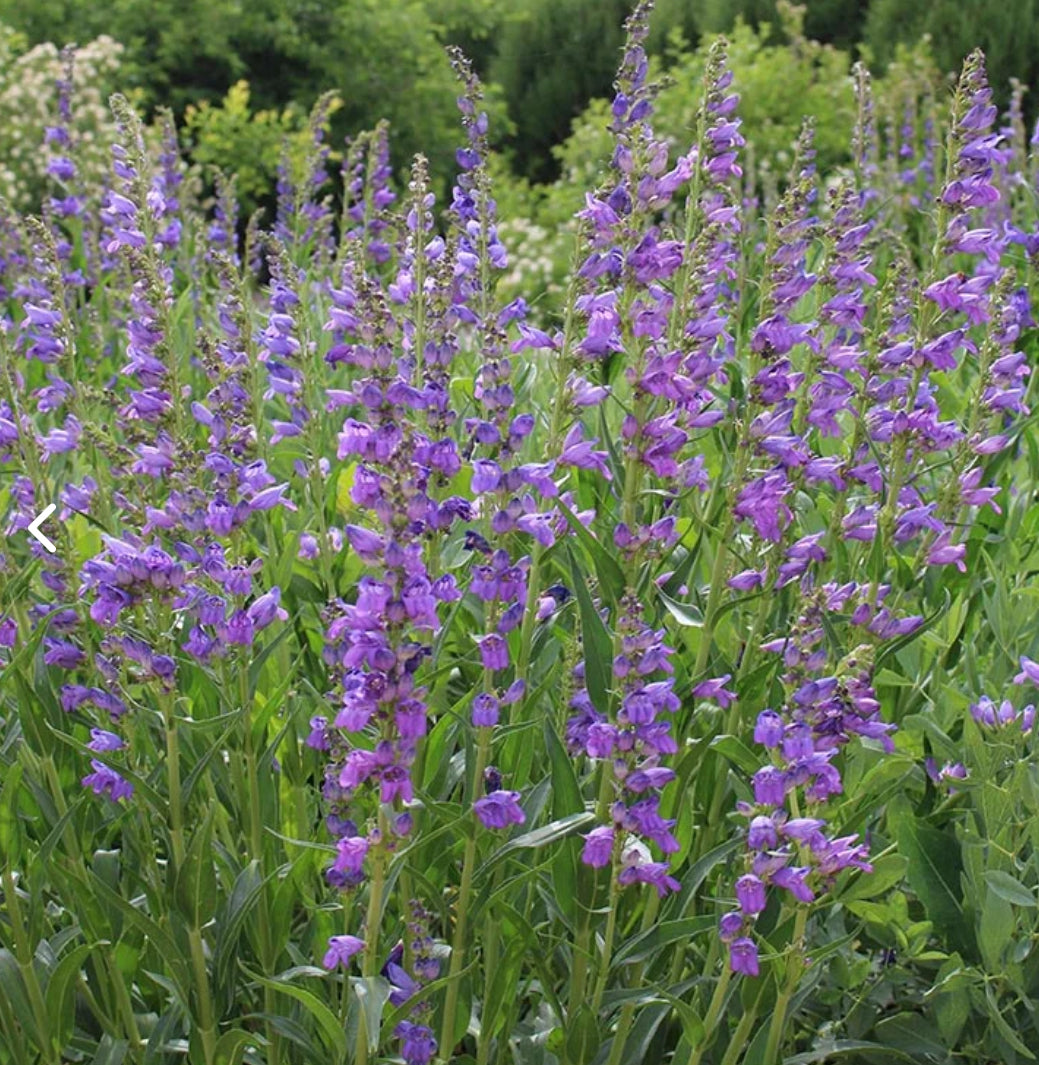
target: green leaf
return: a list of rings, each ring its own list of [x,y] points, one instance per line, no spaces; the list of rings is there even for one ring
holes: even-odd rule
[[[837,1040],[812,1051],[788,1057],[783,1060],[783,1065],[817,1065],[838,1058],[868,1052],[869,1060],[888,1061],[918,1065],[918,1059],[897,1049],[878,1043],[859,1040]]]
[[[223,1033],[217,1042],[215,1050],[215,1065],[240,1065],[246,1048],[257,1048],[265,1044],[265,1040],[256,1033],[249,1032],[239,1028],[234,1028]]]
[[[974,954],[972,929],[965,915],[960,892],[962,861],[959,845],[952,836],[934,829],[916,820],[906,799],[893,801],[889,806],[888,819],[900,851],[907,859],[907,880],[923,904],[928,917],[954,948],[964,953]]]
[[[585,667],[585,681],[590,698],[596,709],[603,713],[608,713],[608,694],[612,669],[612,642],[606,627],[591,599],[585,578],[577,564],[575,556],[567,544],[576,596],[579,604]]]
[[[12,1006],[17,1017],[26,1022],[26,1031],[28,1021],[33,1015],[29,1002],[20,968],[15,956],[5,948],[0,948],[0,992]]]
[[[141,932],[148,937],[169,969],[174,975],[174,981],[185,1002],[189,1000],[192,983],[189,973],[187,960],[181,952],[172,936],[162,928],[148,915],[109,887],[95,872],[91,871],[90,876],[94,893],[108,905],[118,910]]]
[[[714,915],[708,914],[662,922],[646,931],[635,934],[619,946],[611,961],[612,967],[646,961],[663,948],[679,941],[684,942],[713,929],[717,926],[717,919]]]
[[[694,605],[681,603],[667,595],[663,590],[657,589],[657,595],[667,610],[680,625],[691,627],[702,628],[704,623],[703,615]]]
[[[485,867],[497,862],[509,854],[521,849],[537,849],[573,834],[581,827],[595,820],[595,816],[592,812],[586,811],[567,816],[519,836],[507,842],[485,862]]]
[[[121,1065],[129,1050],[129,1044],[127,1040],[113,1040],[111,1036],[106,1033],[102,1037],[98,1045],[97,1052],[89,1065]]]
[[[196,830],[191,839],[182,865],[177,871],[174,891],[178,908],[193,928],[200,929],[211,919],[216,910],[217,898],[217,887],[212,843],[213,833],[214,807],[210,806],[201,827]]]
[[[258,860],[254,859],[242,869],[236,879],[219,922],[214,953],[214,973],[218,985],[226,983],[230,974],[231,967],[236,957],[236,949],[243,924],[261,896],[264,882],[260,872]]]
[[[1036,897],[1032,891],[1009,874],[1005,872],[994,870],[984,872],[984,878],[989,888],[999,897],[1007,902],[1024,907],[1036,907],[1037,903]]]
[[[761,761],[742,740],[730,735],[718,735],[710,743],[710,747],[718,751],[730,761],[745,772],[752,775],[761,767]]]
[[[18,815],[18,800],[24,768],[20,763],[16,763],[4,773],[2,790],[0,788],[0,855],[13,867],[18,867],[21,857],[21,833]]]
[[[854,879],[848,889],[840,894],[839,899],[842,902],[874,898],[884,893],[904,878],[908,864],[907,858],[900,854],[891,853],[878,858],[873,864],[873,873],[862,873]]]
[[[596,575],[601,589],[611,602],[617,602],[624,593],[625,579],[623,572],[611,552],[604,547],[580,521],[574,513],[564,504],[557,500],[556,505],[570,526],[576,537],[594,564]]]
[[[487,1039],[493,1037],[507,999],[513,996],[518,985],[522,965],[526,951],[537,951],[537,943],[534,937],[529,940],[519,935],[507,940],[504,957],[499,958],[498,963],[490,975],[484,999],[481,1017],[482,1038]]]
[[[381,1023],[382,1013],[391,992],[391,986],[385,978],[379,977],[361,977],[351,978],[351,984],[360,1006],[370,1054],[377,1053],[380,1042]]]
[[[1002,1015],[992,984],[986,982],[985,989],[985,1001],[988,1013],[1000,1035],[1019,1053],[1030,1060],[1036,1060],[1035,1056],[1021,1040],[1011,1026]]]
[[[590,1062],[601,1044],[601,1037],[595,1013],[587,1001],[582,1001],[573,1015],[567,1020],[565,1046],[567,1062]]]
[[[284,980],[267,978],[250,970],[244,963],[240,963],[242,969],[250,978],[261,985],[287,995],[298,1001],[317,1023],[329,1048],[341,1057],[347,1056],[348,1045],[345,1030],[338,1016],[313,993]]]
[[[51,1028],[52,1039],[62,1048],[66,1045],[72,1034],[75,1016],[72,1006],[72,995],[75,980],[84,960],[96,946],[85,944],[75,948],[63,957],[54,968],[48,981],[45,993],[46,1012]]]
[[[551,720],[546,717],[543,731],[551,769],[552,793],[552,807],[554,816],[560,818],[582,809],[584,805],[574,768],[573,760],[566,751]]]

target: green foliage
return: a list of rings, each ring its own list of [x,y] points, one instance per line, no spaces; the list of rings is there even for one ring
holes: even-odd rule
[[[323,91],[336,90],[345,104],[336,117],[332,140],[340,142],[346,133],[372,127],[380,117],[390,120],[397,165],[406,164],[419,149],[429,157],[434,174],[443,181],[450,171],[457,135],[454,79],[439,34],[464,23],[466,13],[491,10],[475,0],[445,9],[443,22],[436,20],[424,0],[251,0],[117,0],[109,5],[43,0],[40,5],[0,0],[0,19],[26,35],[30,41],[84,41],[104,31],[127,47],[123,86],[136,86],[146,107],[169,106],[181,117],[188,106],[219,100],[242,78],[248,78],[252,100],[258,111],[281,113],[291,105],[306,113]],[[260,136],[246,130],[242,153],[253,158]]]
[[[623,38],[622,25],[630,5],[624,0],[535,0],[525,5],[520,16],[504,25],[495,57],[490,66],[489,76],[503,87],[517,131],[512,144],[517,170],[542,180],[548,175],[550,148],[564,138],[570,122],[591,97],[603,94],[610,87]]]
[[[849,160],[855,113],[854,93],[849,73],[852,58],[845,52],[806,37],[798,9],[788,12],[783,39],[773,44],[771,26],[752,27],[740,21],[731,31],[729,56],[736,90],[740,95],[741,129],[748,142],[747,168],[767,180],[784,179],[791,162],[791,150],[805,115],[814,115],[819,167],[825,172]],[[533,275],[543,281],[543,290],[552,301],[561,291],[560,281],[569,264],[572,244],[568,223],[583,204],[584,191],[597,185],[610,156],[609,101],[603,98],[592,101],[573,123],[569,136],[552,150],[562,173],[556,181],[538,187],[505,179],[503,214],[516,220],[516,210],[525,220],[510,221],[509,233],[519,244],[515,269],[506,282],[517,284]],[[670,51],[653,61],[651,74],[666,81],[655,103],[654,129],[679,152],[685,152],[692,141],[709,40],[690,52],[679,37],[672,34]],[[528,254],[530,225],[536,227],[537,243]],[[918,71],[916,86],[926,76]]]
[[[291,106],[281,111],[251,111],[249,83],[243,80],[236,83],[217,107],[204,100],[200,105],[189,105],[185,114],[184,131],[193,161],[205,167],[211,166],[236,177],[236,187],[242,201],[244,213],[249,214],[273,186],[279,160],[287,142],[293,155],[298,155],[307,148],[308,126],[306,115]]]
[[[502,25],[495,54],[487,75],[501,85],[516,132],[508,143],[516,172],[542,182],[556,173],[551,149],[566,137],[571,122],[592,99],[609,92],[623,41],[623,24],[633,5],[629,0],[528,0]],[[654,13],[649,49],[660,50],[672,31],[694,40],[696,31],[689,5],[682,0],[662,0]]]
[[[865,0],[812,0],[802,5],[805,12],[805,32],[814,39],[847,48],[857,43],[869,5]],[[737,21],[741,20],[755,26],[765,23],[775,26],[779,23],[785,0],[692,0],[697,20],[704,33],[730,32]]]

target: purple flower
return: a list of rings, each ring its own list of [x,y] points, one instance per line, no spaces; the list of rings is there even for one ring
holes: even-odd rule
[[[113,801],[131,797],[134,790],[132,784],[121,777],[119,773],[97,760],[91,760],[91,766],[94,771],[83,778],[81,782],[83,786],[91,789],[98,795],[106,794]]]
[[[87,745],[90,749],[100,752],[119,750],[127,746],[120,736],[100,728],[92,728],[90,733],[91,739]]]
[[[730,943],[729,948],[731,970],[735,973],[755,977],[759,975],[759,965],[757,948],[753,940],[747,937],[741,937]]]
[[[744,926],[744,917],[742,913],[738,911],[733,911],[723,915],[719,921],[719,935],[723,942],[730,943],[742,933]]]
[[[477,800],[474,804],[474,810],[482,823],[486,828],[505,829],[511,824],[523,824],[526,818],[519,804],[520,792],[497,790]]]
[[[614,843],[614,829],[605,826],[601,826],[594,829],[583,837],[586,841],[582,851],[582,860],[585,864],[595,868],[602,868],[611,862]]]
[[[748,874],[739,878],[736,882],[736,893],[740,908],[743,913],[753,916],[764,910],[766,905],[766,894],[765,885],[756,875]]]
[[[486,692],[481,692],[473,700],[472,720],[474,727],[496,727],[499,719],[499,702],[496,697]]]
[[[288,614],[280,605],[280,588],[275,586],[252,602],[246,612],[247,616],[252,623],[254,631],[260,631],[276,619],[287,620]]]
[[[772,710],[765,710],[759,714],[755,727],[753,737],[755,742],[770,748],[776,748],[782,743],[784,732],[784,723],[781,715]]]
[[[494,670],[506,669],[509,664],[508,645],[501,635],[494,632],[486,635],[474,637],[479,647],[481,660],[485,669]]]
[[[438,1045],[431,1028],[405,1020],[400,1022],[393,1033],[401,1039],[401,1053],[406,1065],[429,1065],[437,1051]]]
[[[655,887],[660,897],[664,897],[669,892],[677,892],[681,887],[680,882],[669,874],[669,865],[665,862],[641,862],[635,865],[626,865],[618,875],[618,885],[623,886],[636,882],[649,884]]]
[[[752,782],[754,790],[755,802],[764,805],[779,807],[784,804],[786,793],[786,776],[782,770],[770,765],[758,770],[754,775]]]
[[[757,850],[766,850],[776,847],[778,843],[778,834],[774,820],[770,817],[760,815],[753,818],[750,824],[748,832],[748,842],[751,848]]]
[[[490,460],[480,459],[474,461],[471,483],[471,490],[476,493],[484,493],[491,492],[497,489],[501,481],[502,475],[501,469],[497,463]]]
[[[1021,671],[1014,678],[1014,684],[1022,684],[1030,682],[1039,686],[1039,664],[1027,657],[1022,655],[1020,658]]]
[[[326,969],[330,971],[341,965],[345,968],[349,966],[350,959],[356,954],[361,953],[365,948],[364,940],[352,935],[340,935],[330,937],[328,941],[328,949],[324,956],[322,964]]]
[[[713,699],[725,710],[736,698],[736,693],[726,688],[725,684],[731,679],[731,674],[726,674],[721,677],[703,681],[694,687],[692,693],[695,697],[703,699]]]
[[[337,846],[337,856],[333,867],[338,872],[358,873],[362,870],[364,861],[369,848],[369,841],[363,836],[353,836],[338,840]]]
[[[811,870],[806,867],[785,867],[775,872],[772,877],[773,882],[789,891],[797,900],[805,903],[812,902],[816,896],[806,882],[807,877]]]

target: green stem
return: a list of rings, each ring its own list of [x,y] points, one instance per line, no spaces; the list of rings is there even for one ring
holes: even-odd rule
[[[742,1017],[731,1039],[728,1047],[720,1065],[735,1065],[748,1040],[758,1013],[758,1002],[756,1001]]]
[[[584,1000],[587,983],[588,967],[590,956],[591,922],[591,905],[584,908],[581,921],[574,944],[572,956],[572,974],[570,984],[570,994],[567,1012],[568,1017],[573,1017]],[[594,896],[591,903],[594,904]]]
[[[167,772],[170,812],[170,831],[174,864],[178,874],[183,865],[185,853],[179,750],[177,726],[174,715],[173,696],[164,692],[160,698],[166,741]],[[189,944],[198,1000],[201,1039],[206,1065],[214,1065],[216,1049],[216,1025],[201,933],[197,926],[189,930]]]
[[[365,927],[365,948],[362,973],[367,980],[376,976],[379,970],[379,934],[386,880],[387,853],[381,843],[377,848],[373,861],[373,873],[371,881]],[[360,1011],[358,1025],[355,1060],[357,1065],[367,1065],[369,1058],[369,1034],[365,1026],[364,1012]],[[379,819],[380,838],[385,839],[388,833],[385,815],[380,810]]]
[[[123,975],[119,972],[113,955],[110,949],[106,949],[103,954],[104,965],[109,975],[109,983],[114,989],[118,1008],[123,1018],[124,1027],[130,1044],[131,1052],[136,1055],[140,1053],[144,1046],[134,1012],[131,1000],[124,981]]]
[[[261,901],[257,913],[262,969],[268,978],[273,974],[276,958],[269,920],[271,901],[266,881],[266,870],[260,782],[253,730],[252,714],[253,700],[250,690],[248,661],[238,663],[239,697],[241,702],[248,795],[249,817],[249,851],[251,859],[257,862],[264,885],[261,891]],[[268,1054],[269,1065],[278,1065],[282,1055],[281,1037],[270,1019],[265,1022],[265,1032],[269,1047]],[[271,1018],[277,1014],[277,992],[266,984],[263,990],[265,1012]]]
[[[611,1046],[610,1054],[607,1065],[620,1065],[623,1051],[635,1017],[636,1005],[630,1002],[624,1005]],[[643,912],[641,927],[641,932],[647,932],[655,923],[659,909],[660,897],[655,892],[650,898]],[[634,965],[629,986],[636,987],[640,984],[644,969],[644,962]]]
[[[12,872],[9,865],[4,868],[3,879],[5,903],[10,919],[10,925],[19,967],[29,998],[35,1024],[38,1042],[45,1060],[54,1065],[60,1065],[60,1048],[56,1048],[48,1034],[50,1030],[45,1003],[33,963],[34,952],[26,932]]]
[[[620,892],[618,880],[620,869],[624,838],[621,832],[615,829],[610,874],[607,922],[603,940],[603,947],[599,959],[595,985],[592,1000],[592,1012],[598,1015],[607,983],[612,956],[615,936]],[[600,792],[600,807],[602,807],[608,784],[612,779],[612,773],[604,764],[603,785]]]
[[[786,1024],[788,1007],[801,976],[803,969],[802,943],[807,919],[807,908],[799,907],[796,914],[794,933],[791,945],[791,954],[787,963],[786,981],[778,996],[769,1027],[764,1060],[770,1062],[779,1061],[778,1056]]]
[[[455,1018],[460,990],[460,974],[463,966],[468,920],[468,912],[476,863],[478,823],[473,825],[471,834],[467,837],[464,854],[462,876],[459,889],[456,924],[452,941],[449,970],[439,1050],[441,1060],[450,1061],[454,1045]],[[470,798],[470,804],[478,795],[489,753],[492,729],[480,728]]]
[[[491,982],[499,964],[500,944],[499,930],[489,906],[484,923],[484,931],[482,939],[483,961],[485,990],[484,1003],[486,1003]],[[493,1032],[487,1029],[482,1021],[477,1047],[477,1065],[488,1065]],[[492,898],[500,881],[501,866],[500,865],[495,874],[494,886],[491,893]]]
[[[200,1022],[199,1026],[204,1058],[206,1065],[214,1065],[216,1057],[217,1031],[208,972],[206,966],[202,935],[199,928],[194,927],[189,930],[189,939],[192,967],[195,979],[199,1008]]]
[[[170,694],[164,694],[160,700],[165,734],[168,790],[170,813],[170,832],[175,866],[179,870],[184,860],[183,813],[181,806],[181,783],[177,726],[174,718],[172,700]]]
[[[715,989],[704,1020],[704,1036],[695,1048],[690,1046],[688,1052],[681,1065],[698,1065],[713,1039],[715,1032],[726,998],[732,975],[731,966],[724,963],[722,972],[715,984]]]

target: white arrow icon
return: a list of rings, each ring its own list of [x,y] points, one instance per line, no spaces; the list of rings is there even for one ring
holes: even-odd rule
[[[48,539],[39,529],[42,524],[56,509],[56,504],[52,503],[47,506],[28,526],[28,531],[49,553],[56,553],[56,548],[53,542]]]

